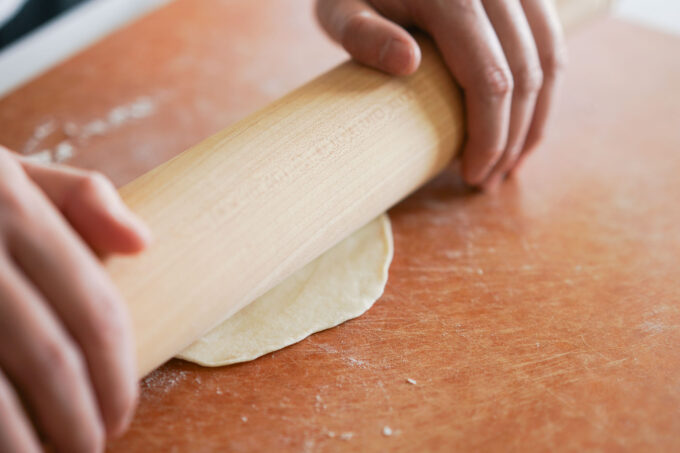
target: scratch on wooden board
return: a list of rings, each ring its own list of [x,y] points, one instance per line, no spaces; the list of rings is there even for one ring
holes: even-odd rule
[[[613,360],[594,348],[586,341],[584,335],[582,334],[581,333],[580,337],[583,342],[588,348],[590,351],[594,352],[604,359],[609,362],[613,361]]]
[[[567,352],[555,354],[545,358],[519,363],[514,365],[510,368],[523,368],[527,366],[534,365],[551,361],[564,356],[571,355],[576,353],[576,351],[569,351]]]

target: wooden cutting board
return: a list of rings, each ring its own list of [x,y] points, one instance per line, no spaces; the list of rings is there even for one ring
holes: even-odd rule
[[[218,369],[206,369],[173,360],[143,380],[140,407],[129,434],[109,445],[109,451],[361,451],[616,449],[677,450],[680,446],[680,274],[680,208],[676,200],[680,189],[680,89],[679,39],[607,19],[570,38],[571,62],[550,135],[519,178],[492,195],[471,194],[451,173],[442,176],[392,210],[396,252],[385,294],[365,316],[251,363]],[[323,38],[312,19],[310,2],[271,0],[266,3],[179,0],[110,37],[0,101],[0,142],[18,150],[41,151],[66,140],[74,147],[73,164],[101,170],[121,185],[341,61],[345,55]]]

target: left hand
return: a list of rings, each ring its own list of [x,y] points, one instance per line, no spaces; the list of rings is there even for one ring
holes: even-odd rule
[[[467,183],[485,189],[495,188],[535,148],[543,136],[565,55],[562,32],[554,4],[551,0],[317,0],[317,13],[323,28],[358,61],[395,75],[406,75],[415,71],[420,64],[420,50],[415,40],[404,27],[418,27],[432,36],[453,76],[464,91],[467,120],[467,138],[461,159],[462,176]]]
[[[40,435],[58,452],[91,452],[104,450],[106,437],[119,435],[125,430],[133,415],[138,391],[132,326],[123,300],[95,254],[138,253],[150,243],[150,233],[145,225],[126,207],[111,183],[102,174],[61,166],[36,164],[0,146],[0,452],[41,452]]]

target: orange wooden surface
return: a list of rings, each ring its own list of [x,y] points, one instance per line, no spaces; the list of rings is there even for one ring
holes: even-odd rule
[[[114,452],[179,451],[217,451],[452,450],[579,450],[588,449],[677,451],[680,447],[680,269],[680,209],[676,200],[680,189],[680,89],[679,39],[607,19],[570,38],[571,62],[554,125],[544,146],[528,163],[519,180],[506,183],[496,195],[468,193],[453,175],[444,175],[391,211],[396,249],[386,293],[365,316],[250,363],[218,369],[204,369],[174,359],[144,380],[139,410],[129,433],[108,446]],[[265,2],[178,1],[116,34],[0,101],[0,142],[20,150],[49,148],[70,134],[77,151],[71,163],[102,170],[120,185],[338,62],[344,56],[318,33],[307,2],[276,0]],[[109,111],[142,98],[149,107],[143,117],[109,122]],[[97,118],[106,119],[106,133],[87,137],[82,127]],[[36,126],[51,123],[49,138],[31,140]],[[393,430],[391,437],[383,434],[385,425]]]

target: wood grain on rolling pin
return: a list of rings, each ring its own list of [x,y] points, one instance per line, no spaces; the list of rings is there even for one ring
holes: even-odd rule
[[[134,325],[140,374],[145,375],[230,315],[429,180],[451,160],[463,141],[464,125],[460,93],[429,40],[420,37],[423,54],[422,67],[412,76],[395,78],[348,61],[237,124],[209,138],[121,189],[122,198],[154,229],[155,243],[147,252],[135,257],[119,257],[107,261],[107,267],[129,304]],[[608,3],[575,1],[559,2],[560,8],[577,3],[591,7],[573,8],[565,26],[569,27],[600,11]]]

